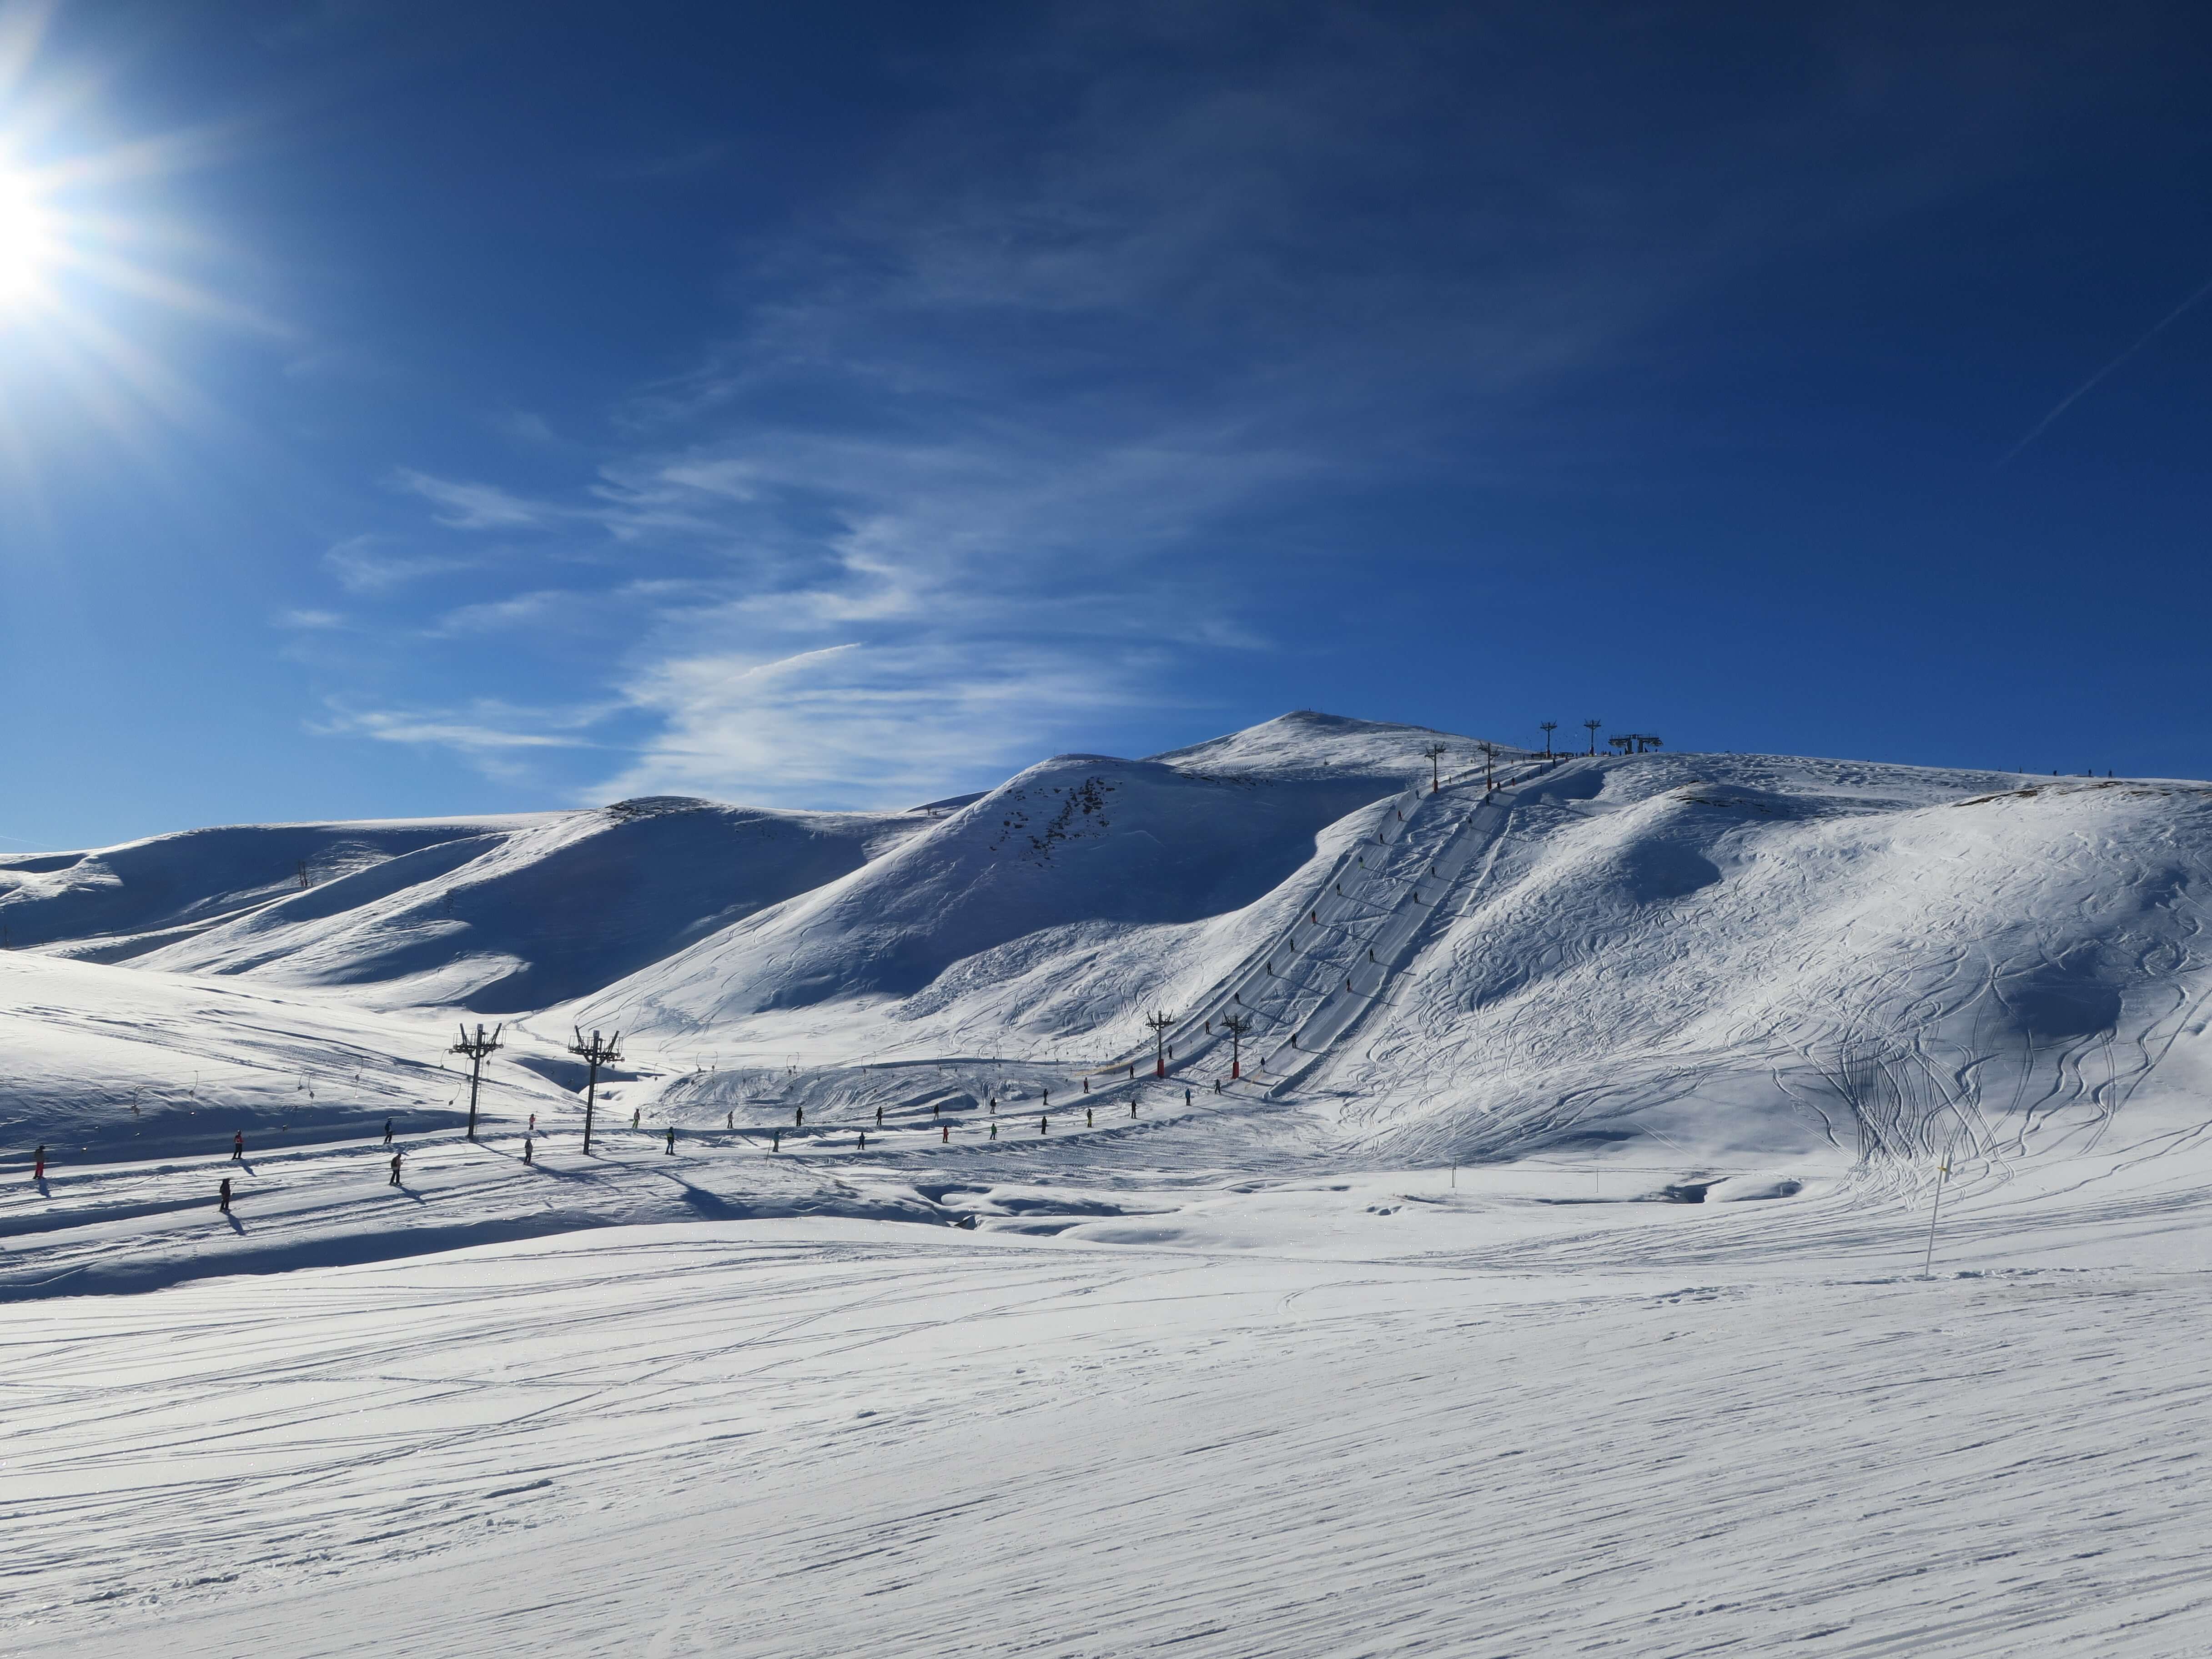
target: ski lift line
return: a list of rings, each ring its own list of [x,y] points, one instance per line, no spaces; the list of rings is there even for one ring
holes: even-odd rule
[[[1496,802],[1487,798],[1470,810],[1457,811],[1428,860],[1428,874],[1405,875],[1387,868],[1370,868],[1356,852],[1340,853],[1305,908],[1310,913],[1333,899],[1342,879],[1352,877],[1355,891],[1343,895],[1346,905],[1365,908],[1375,931],[1356,933],[1340,919],[1339,908],[1332,902],[1333,919],[1322,924],[1301,917],[1272,944],[1264,940],[1174,1028],[1174,1046],[1183,1052],[1176,1066],[1185,1073],[1200,1065],[1220,1042],[1208,1028],[1233,1006],[1267,1017],[1279,1027],[1318,1018],[1334,999],[1350,997],[1362,1004],[1361,1013],[1378,1003],[1389,1006],[1382,994],[1396,963],[1374,963],[1382,970],[1376,986],[1346,992],[1334,987],[1320,994],[1312,1009],[1302,1014],[1297,1006],[1319,990],[1306,974],[1268,975],[1265,971],[1277,949],[1296,952],[1302,969],[1312,962],[1313,941],[1299,951],[1294,938],[1299,926],[1316,925],[1333,931],[1339,939],[1382,950],[1391,922],[1414,904],[1417,924],[1419,908],[1434,911],[1470,861],[1463,856],[1449,869],[1443,867],[1456,842]],[[809,1069],[892,1068],[916,1063],[921,1057],[877,1048],[858,1054],[779,1049],[781,1065],[744,1056],[717,1070],[770,1069],[794,1074],[802,1064]],[[1360,884],[1353,870],[1402,890],[1397,903],[1386,905],[1357,891]],[[1121,1069],[1149,1058],[1134,1048],[1089,1067],[1089,1076]],[[1524,761],[1499,768],[1498,790],[1524,782],[1535,770]],[[1272,1000],[1266,981],[1272,978],[1290,994],[1291,1010],[1279,1013],[1261,1005]],[[1417,811],[1436,796],[1410,790],[1402,799]],[[1443,884],[1435,901],[1420,895],[1420,886],[1430,878]],[[970,1057],[964,1063],[997,1065],[1006,1061]],[[1129,1081],[1127,1078],[1104,1079],[1109,1091]],[[1243,1002],[1240,994],[1248,988],[1256,993],[1254,1002]],[[1406,845],[1406,834],[1385,843],[1394,848]],[[1404,826],[1408,836],[1420,826],[1409,818]],[[1461,784],[1479,775],[1471,770],[1455,781]],[[1418,925],[1407,930],[1409,938],[1421,931]]]
[[[1284,949],[1286,934],[1294,934],[1299,922],[1294,921],[1285,932],[1256,945],[1176,1027],[1175,1038],[1177,1047],[1188,1047],[1196,1039],[1201,1053],[1212,1044],[1206,1026],[1234,1006],[1253,1006],[1237,1000],[1248,988],[1264,993],[1266,979],[1282,977],[1267,972],[1275,953]],[[1345,854],[1340,854],[1334,865],[1322,878],[1320,885],[1301,908],[1300,919],[1334,896],[1334,887],[1352,872]],[[1123,1065],[1145,1058],[1133,1048],[1117,1062]]]
[[[1382,987],[1423,934],[1433,929],[1443,914],[1439,902],[1394,909],[1390,921],[1409,914],[1413,920],[1391,948],[1392,961],[1383,967],[1382,981],[1370,993],[1332,989],[1322,996],[1307,1018],[1304,1029],[1316,1040],[1295,1046],[1300,1062],[1268,1091],[1273,1098],[1305,1077],[1379,1006],[1391,1006],[1381,994]],[[1505,791],[1528,781],[1536,769],[1516,769],[1495,789],[1487,792],[1481,805],[1459,820],[1435,861],[1439,862],[1455,842],[1491,813],[1488,849],[1492,856],[1483,863],[1484,875],[1494,866],[1495,855],[1516,802],[1498,799]],[[1473,860],[1471,856],[1459,860],[1446,886],[1438,891],[1438,902],[1461,881]]]
[[[1220,1000],[1223,990],[1230,992],[1240,1006],[1256,1007],[1240,1000],[1243,990],[1254,988],[1264,1002],[1270,988],[1263,981],[1268,978],[1280,981],[1288,976],[1267,973],[1274,951],[1285,943],[1282,935],[1261,944],[1192,1012],[1207,1024],[1226,1008]],[[1328,902],[1334,916],[1339,908],[1331,900],[1340,894],[1349,903],[1364,902],[1381,917],[1381,927],[1386,929],[1389,920],[1406,912],[1406,899],[1389,907],[1361,896],[1342,892],[1341,881],[1350,876],[1356,891],[1362,883],[1345,865],[1345,855],[1340,853],[1335,864],[1322,878],[1323,889],[1306,906],[1310,916],[1316,914],[1320,904]],[[1487,799],[1472,810],[1459,813],[1440,838],[1441,844],[1429,856],[1429,867],[1439,879],[1455,880],[1465,869],[1468,860],[1461,858],[1448,872],[1442,867],[1458,839],[1478,821],[1492,802]],[[1363,855],[1354,853],[1354,866],[1370,878],[1416,888],[1424,877],[1407,878],[1387,869],[1367,867]],[[1510,770],[1504,781],[1507,786],[1525,781],[1519,768]],[[1178,1042],[1189,1042],[1188,1020],[1178,1030]],[[1416,796],[1411,803],[1417,808],[1436,798]],[[1261,964],[1263,972],[1256,980],[1251,969],[1255,961]],[[1292,987],[1293,1003],[1301,998],[1302,990]],[[1406,835],[1414,834],[1417,826],[1408,820]],[[1349,937],[1352,930],[1337,923],[1340,934]],[[1432,907],[1436,901],[1419,899],[1422,907]],[[1402,835],[1389,845],[1403,845],[1406,836]],[[1293,923],[1288,932],[1293,937],[1299,923]],[[1374,938],[1379,944],[1382,933],[1379,927]],[[1314,988],[1304,985],[1302,992],[1310,993]],[[1372,992],[1361,994],[1371,998],[1378,993]],[[1201,1028],[1200,1037],[1211,1036]]]

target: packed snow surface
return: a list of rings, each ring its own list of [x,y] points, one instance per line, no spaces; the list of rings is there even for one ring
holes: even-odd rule
[[[2208,786],[1704,754],[1548,757],[1428,731],[1305,713],[1145,760],[1057,756],[981,794],[875,814],[769,811],[667,797],[528,817],[205,830],[82,853],[0,858],[0,1294],[16,1304],[0,1363],[12,1428],[0,1621],[12,1653],[586,1654],[2188,1653],[2212,1650],[2212,1599],[2197,1571],[2206,1320]],[[577,1030],[623,1038],[590,1092],[591,1149]],[[480,1024],[497,1038],[474,1102],[453,1043]]]

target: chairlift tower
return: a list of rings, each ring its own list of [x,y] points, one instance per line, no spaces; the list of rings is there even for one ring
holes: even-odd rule
[[[1165,1010],[1156,1010],[1146,1017],[1144,1023],[1154,1036],[1156,1048],[1156,1078],[1165,1078],[1164,1038],[1176,1023],[1176,1017]]]
[[[586,1119],[584,1131],[583,1151],[586,1156],[590,1152],[593,1123],[597,1073],[602,1066],[617,1061],[622,1058],[619,1050],[620,1032],[617,1032],[611,1039],[603,1041],[600,1034],[596,1029],[587,1042],[578,1027],[574,1030],[574,1039],[568,1051],[583,1059],[587,1066]]]
[[[1249,1016],[1239,1014],[1223,1015],[1221,1025],[1232,1040],[1232,1080],[1241,1078],[1241,1043],[1251,1029],[1252,1020]]]
[[[477,1139],[477,1103],[482,1065],[484,1059],[501,1047],[499,1038],[504,1024],[496,1027],[488,1037],[480,1022],[472,1037],[465,1025],[459,1028],[460,1040],[448,1051],[471,1059],[470,1102],[466,1138],[472,1141]]]

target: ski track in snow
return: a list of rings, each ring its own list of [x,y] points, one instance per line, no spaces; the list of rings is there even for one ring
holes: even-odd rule
[[[4,1617],[22,1654],[470,1654],[525,1647],[565,1653],[1285,1654],[1821,1650],[1854,1655],[2197,1651],[2212,1635],[2212,1596],[2196,1563],[2207,1385],[2203,1284],[2194,1276],[2108,1270],[1936,1279],[1698,1283],[1623,1273],[1489,1279],[1432,1268],[893,1240],[860,1226],[828,1238],[782,1228],[660,1230],[258,1280],[216,1280],[141,1301],[54,1303],[9,1337],[1,1376],[14,1427]]]

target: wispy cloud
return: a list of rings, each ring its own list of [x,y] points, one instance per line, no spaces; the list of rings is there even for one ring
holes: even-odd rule
[[[1099,665],[1055,650],[1012,647],[989,651],[980,662],[958,644],[942,641],[891,646],[842,645],[763,662],[738,655],[675,657],[643,672],[626,690],[631,702],[657,717],[658,728],[627,769],[592,793],[596,797],[670,791],[820,805],[898,805],[941,792],[982,763],[1003,765],[1038,758],[1070,724],[1144,697],[1140,659],[1124,656]]]
[[[354,708],[333,702],[324,719],[310,723],[310,729],[325,735],[349,737],[450,751],[489,776],[503,782],[543,787],[547,781],[535,763],[557,752],[593,750],[600,746],[585,730],[599,722],[606,711],[591,707],[534,709],[484,698],[462,708],[379,709]]]
[[[510,408],[498,411],[490,417],[493,428],[515,441],[533,446],[550,446],[559,443],[559,438],[550,423],[543,415],[531,410]]]
[[[549,589],[529,592],[498,600],[456,607],[437,617],[428,630],[435,637],[492,634],[513,629],[568,629],[586,625],[605,607],[598,596],[570,590]]]
[[[730,326],[692,365],[608,410],[622,443],[560,489],[404,469],[393,479],[457,545],[507,538],[537,550],[505,590],[393,623],[416,640],[595,641],[561,659],[608,772],[568,778],[586,796],[672,789],[803,804],[886,803],[952,788],[1173,692],[1199,654],[1274,649],[1267,597],[1279,573],[1304,560],[1316,592],[1356,592],[1358,558],[1308,530],[1304,509],[1318,497],[1448,474],[1456,485],[1527,473],[1528,410],[1617,356],[1673,306],[1782,248],[1797,250],[1936,198],[2002,142],[1985,103],[1953,134],[1881,109],[1863,63],[1812,68],[1803,95],[1650,142],[1640,127],[1559,119],[1553,87],[1516,70],[1528,56],[1582,61],[1574,24],[1226,2],[1214,6],[1060,4],[979,59],[932,68],[961,88],[862,176],[745,248]],[[1850,188],[1815,198],[1775,158],[1832,146],[1844,118],[1868,140]],[[367,734],[505,756],[483,732],[538,730],[509,722],[397,718]],[[1508,34],[1559,30],[1534,47]]]
[[[328,548],[323,556],[325,564],[345,589],[353,593],[380,594],[428,576],[449,574],[471,568],[482,561],[452,550],[426,553],[388,536],[371,533],[350,537]]]
[[[443,510],[435,515],[437,522],[450,528],[466,530],[506,530],[538,528],[556,522],[566,515],[553,505],[528,500],[493,484],[447,480],[404,467],[392,475],[396,487],[427,499]]]

